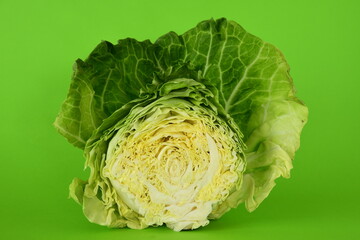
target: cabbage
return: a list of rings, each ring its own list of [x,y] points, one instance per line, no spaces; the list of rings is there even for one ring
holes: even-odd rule
[[[70,186],[70,196],[83,207],[84,214],[91,222],[115,228],[128,227],[137,229],[164,225],[176,231],[199,228],[208,224],[210,219],[217,219],[229,210],[244,202],[247,209],[252,212],[268,195],[279,177],[289,177],[295,152],[299,147],[300,133],[307,120],[307,108],[295,95],[294,87],[289,72],[289,67],[280,51],[273,46],[248,33],[237,23],[223,19],[204,21],[182,35],[171,32],[160,37],[154,44],[147,40],[142,42],[130,38],[121,40],[115,45],[105,41],[99,44],[85,61],[78,59],[74,66],[74,73],[68,95],[55,122],[56,129],[73,145],[82,149],[86,158],[85,167],[90,168],[90,178],[85,181],[75,178]]]

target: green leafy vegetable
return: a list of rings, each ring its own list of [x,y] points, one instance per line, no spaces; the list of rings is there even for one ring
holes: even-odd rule
[[[204,21],[182,35],[171,32],[160,37],[154,44],[147,40],[142,42],[130,38],[121,40],[115,45],[105,41],[99,44],[85,61],[77,60],[74,66],[74,73],[68,95],[55,122],[56,129],[74,145],[84,150],[86,162],[92,173],[87,181],[75,178],[70,187],[70,196],[82,206],[85,215],[91,222],[112,227],[128,227],[137,229],[165,224],[176,231],[208,225],[209,220],[221,217],[225,212],[243,202],[249,211],[253,211],[268,196],[278,177],[289,177],[295,151],[299,148],[300,133],[307,120],[307,109],[301,101],[296,98],[288,64],[278,49],[247,32],[235,22],[224,19]]]

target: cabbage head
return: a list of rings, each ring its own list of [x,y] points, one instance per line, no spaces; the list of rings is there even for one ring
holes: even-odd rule
[[[248,33],[237,23],[223,19],[202,21],[197,26],[181,35],[171,32],[162,36],[153,43],[129,38],[121,40],[115,45],[105,41],[101,42],[85,61],[78,59],[74,66],[74,72],[68,95],[55,122],[56,129],[74,146],[83,149],[86,160],[85,167],[90,169],[89,180],[74,179],[70,186],[70,197],[81,205],[85,215],[91,222],[115,228],[127,227],[137,229],[164,225],[176,231],[199,228],[208,224],[209,220],[219,218],[229,210],[244,202],[249,211],[255,210],[275,186],[275,180],[280,177],[289,178],[295,152],[299,147],[301,131],[307,120],[308,109],[295,95],[293,83],[289,73],[289,67],[281,52],[275,47]]]

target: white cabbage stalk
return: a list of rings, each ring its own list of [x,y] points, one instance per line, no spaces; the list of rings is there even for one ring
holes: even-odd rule
[[[143,118],[137,118],[127,126],[120,129],[110,142],[107,154],[106,164],[103,170],[104,176],[110,179],[112,185],[124,203],[134,211],[142,216],[142,225],[160,225],[165,224],[176,231],[184,229],[193,229],[209,224],[208,217],[214,206],[221,204],[236,187],[241,179],[244,164],[239,161],[236,146],[239,146],[234,139],[234,133],[225,125],[214,125],[215,116],[199,115],[200,110],[191,110],[185,111],[180,108],[158,106],[145,113]]]

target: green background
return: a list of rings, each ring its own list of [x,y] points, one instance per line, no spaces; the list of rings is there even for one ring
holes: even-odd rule
[[[0,62],[1,160],[0,239],[130,239],[134,238],[175,239],[218,239],[222,238],[255,239],[360,239],[360,90],[360,57],[359,4],[354,1],[257,1],[197,1],[193,0],[171,1],[38,1],[12,1],[0,0]],[[129,37],[153,40],[171,30],[180,34],[193,27],[200,21],[211,18],[225,17],[236,21],[250,32],[275,45],[284,53],[290,65],[298,95],[309,107],[310,117],[301,137],[301,147],[295,157],[291,180],[280,179],[271,194],[255,212],[249,214],[242,205],[228,213],[222,218],[199,230],[176,233],[164,227],[141,230],[121,229],[110,229],[89,223],[83,215],[80,206],[68,198],[68,186],[74,176],[86,178],[88,173],[83,171],[84,161],[81,150],[74,148],[56,132],[52,124],[67,93],[72,72],[72,65],[76,58],[85,58],[101,40],[108,40],[114,43],[118,39]]]

